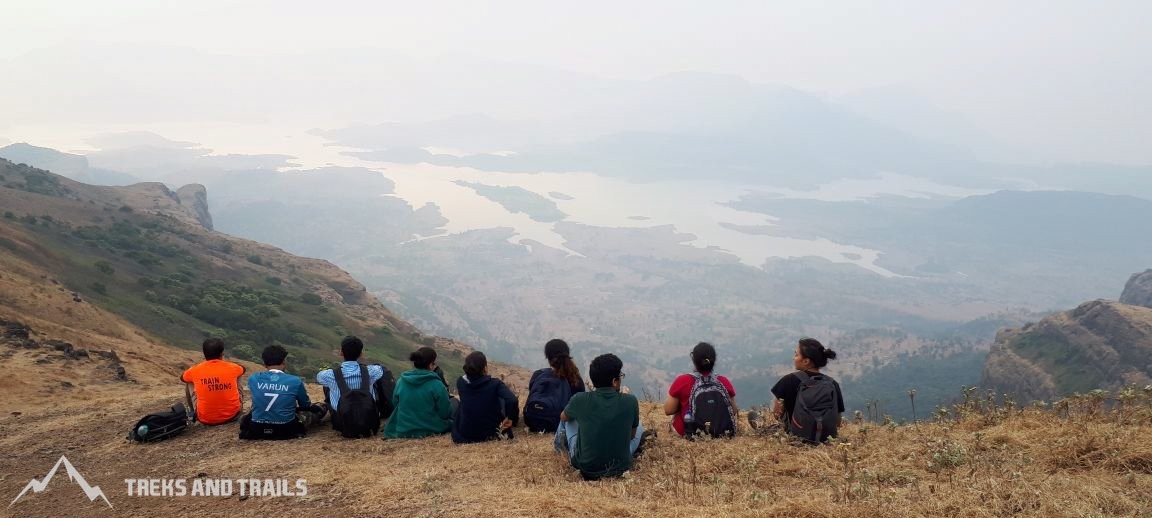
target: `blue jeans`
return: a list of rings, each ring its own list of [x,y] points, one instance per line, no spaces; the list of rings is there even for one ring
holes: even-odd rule
[[[575,455],[579,430],[578,422],[569,420],[571,421],[561,421],[558,427],[554,440],[554,446],[556,451],[564,454],[570,459]],[[638,448],[639,448],[644,430],[642,423],[640,423],[637,428],[633,437],[630,442],[629,446],[630,454],[635,455]]]

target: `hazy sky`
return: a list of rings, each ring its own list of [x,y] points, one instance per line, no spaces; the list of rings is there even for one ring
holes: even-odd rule
[[[645,78],[669,72],[689,70],[734,73],[749,79],[838,95],[873,86],[899,85],[921,94],[946,110],[957,112],[1005,143],[1054,159],[1152,164],[1152,17],[1152,1],[872,1],[868,2],[766,1],[687,2],[671,1],[341,2],[289,1],[94,1],[6,0],[0,10],[0,59],[13,58],[34,49],[72,44],[119,42],[176,45],[237,55],[360,47],[383,48],[418,57],[457,52],[620,78]]]

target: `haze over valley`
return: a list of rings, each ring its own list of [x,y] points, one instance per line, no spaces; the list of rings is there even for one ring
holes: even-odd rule
[[[947,403],[963,386],[976,384],[997,332],[1097,298],[1115,299],[1130,274],[1147,268],[1152,249],[1145,223],[1152,220],[1152,157],[1148,150],[1151,79],[1147,68],[1085,62],[1103,82],[1131,86],[1108,95],[1071,79],[1031,46],[1000,38],[1004,48],[1033,63],[1034,78],[1011,68],[996,52],[973,50],[980,66],[950,61],[961,37],[951,29],[925,43],[937,54],[915,57],[896,42],[876,41],[881,50],[853,49],[860,60],[900,46],[901,67],[875,61],[868,71],[840,63],[842,77],[816,73],[825,67],[780,55],[784,46],[754,39],[720,60],[686,54],[683,63],[629,40],[619,48],[652,55],[632,69],[605,53],[610,70],[595,70],[568,47],[541,39],[555,54],[484,57],[484,49],[406,47],[400,42],[230,52],[182,41],[77,44],[65,40],[0,56],[1,157],[97,185],[202,183],[214,229],[332,262],[347,271],[400,317],[429,333],[459,339],[501,360],[531,367],[543,365],[542,344],[551,337],[566,338],[582,364],[603,351],[621,355],[638,390],[660,398],[673,374],[690,369],[687,352],[699,340],[718,345],[721,370],[735,379],[742,404],[763,403],[776,376],[789,370],[796,338],[813,335],[842,354],[828,371],[841,378],[854,410],[880,399],[894,415],[906,416],[902,395],[916,387],[929,405]],[[1098,39],[1056,31],[1043,19],[1032,28],[1058,48],[1085,46],[1123,58],[1148,40],[1123,24]],[[1036,93],[1039,80],[1063,96],[1058,104],[1039,102],[1056,93]],[[916,73],[919,65],[938,71],[950,66],[956,77]],[[1002,84],[988,82],[983,69],[1005,73]]]

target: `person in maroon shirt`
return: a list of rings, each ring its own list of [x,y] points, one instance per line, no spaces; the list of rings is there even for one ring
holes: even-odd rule
[[[694,374],[682,374],[675,379],[670,388],[664,406],[665,414],[673,416],[672,427],[677,434],[685,436],[684,417],[690,406],[690,399],[695,379]],[[711,376],[716,363],[716,351],[713,345],[705,342],[701,342],[692,349],[690,356],[696,373],[702,376]],[[726,389],[732,405],[734,415],[736,409],[735,390],[729,379],[724,376],[715,376],[716,381]]]

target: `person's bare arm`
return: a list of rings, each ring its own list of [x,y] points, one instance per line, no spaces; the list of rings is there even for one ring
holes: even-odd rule
[[[193,395],[192,393],[193,387],[191,384],[185,383],[186,410],[188,412],[195,417],[195,406],[193,402]]]
[[[666,415],[674,415],[680,410],[679,399],[675,397],[670,395],[668,396],[663,405],[663,409]]]
[[[776,419],[778,420],[782,419],[784,412],[784,406],[782,400],[776,399],[773,404],[772,412]]]
[[[563,421],[569,421],[569,418],[567,414],[563,411],[562,411],[560,415],[560,420]]]

